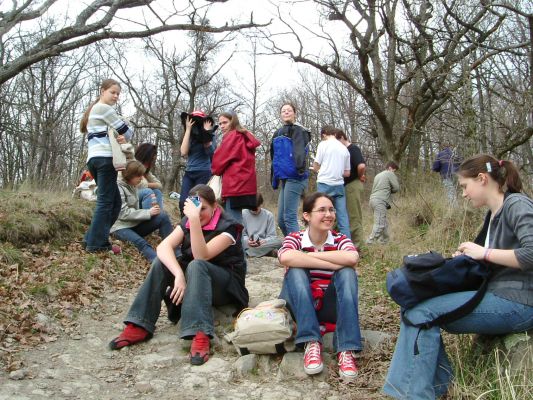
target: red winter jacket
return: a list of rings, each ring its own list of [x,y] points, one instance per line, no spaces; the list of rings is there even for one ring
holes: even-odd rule
[[[243,133],[234,130],[225,134],[220,144],[214,153],[212,161],[212,172],[213,174],[222,176],[222,198],[237,196],[252,195],[256,195],[257,191],[257,186],[255,160],[255,150],[261,144],[251,133],[247,131]]]

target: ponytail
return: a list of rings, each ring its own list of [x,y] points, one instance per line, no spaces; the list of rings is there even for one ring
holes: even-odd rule
[[[500,160],[498,163],[500,167],[499,172],[505,180],[505,183],[509,192],[514,193],[520,193],[522,190],[522,183],[519,174],[518,170],[514,164],[510,161],[504,160]]]
[[[522,183],[517,168],[511,161],[505,160],[497,160],[495,157],[485,154],[474,156],[464,161],[459,167],[458,174],[463,177],[468,178],[475,178],[481,173],[486,173],[491,176],[491,178],[497,182],[502,191],[508,191],[512,193],[520,193],[522,190]]]
[[[89,106],[84,113],[80,122],[80,131],[83,133],[87,133],[87,127],[90,113],[93,107],[99,100],[99,98],[92,102]]]

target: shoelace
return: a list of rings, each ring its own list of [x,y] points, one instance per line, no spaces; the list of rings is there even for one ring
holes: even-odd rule
[[[198,335],[194,337],[194,338],[192,346],[191,346],[193,351],[196,350],[205,350],[205,349],[209,344],[209,337],[206,335]]]
[[[320,347],[319,343],[315,342],[310,344],[306,347],[305,356],[305,362],[308,364],[315,363],[319,363],[321,362],[320,355]]]
[[[340,353],[339,360],[339,365],[342,369],[349,370],[357,370],[356,363],[355,365],[355,360],[351,352],[345,351],[344,351]]]

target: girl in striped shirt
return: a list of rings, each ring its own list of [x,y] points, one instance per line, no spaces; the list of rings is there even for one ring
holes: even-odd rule
[[[120,247],[111,245],[109,241],[109,233],[111,227],[117,219],[121,208],[121,199],[117,184],[117,172],[113,166],[111,146],[108,135],[108,128],[113,127],[118,133],[117,142],[122,144],[131,139],[133,131],[122,118],[118,115],[113,106],[117,103],[121,90],[119,83],[112,79],[106,79],[101,84],[99,98],[91,104],[85,112],[80,124],[80,131],[87,134],[88,146],[88,152],[87,167],[94,178],[98,187],[97,200],[90,227],[86,233],[83,242],[87,251],[94,252],[112,250],[115,254],[120,252]]]
[[[308,375],[319,374],[323,369],[321,350],[322,335],[320,329],[320,322],[330,326],[335,325],[334,344],[336,350],[340,377],[346,380],[353,380],[357,375],[358,370],[355,361],[354,353],[362,350],[358,311],[358,287],[355,269],[359,259],[359,255],[353,243],[344,235],[332,230],[335,223],[336,211],[331,197],[323,193],[317,192],[304,197],[303,206],[303,220],[308,228],[299,232],[294,232],[285,237],[283,244],[278,253],[280,263],[287,268],[280,297],[285,299],[297,323],[296,345],[305,346],[304,361],[304,370]]]

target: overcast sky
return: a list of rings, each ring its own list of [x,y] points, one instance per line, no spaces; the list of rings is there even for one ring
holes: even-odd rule
[[[279,36],[279,32],[288,32],[287,27],[282,24],[278,17],[278,9],[284,19],[289,22],[293,19],[299,22],[291,22],[291,27],[298,31],[306,47],[306,53],[316,53],[327,51],[327,47],[316,39],[310,39],[311,34],[297,25],[299,23],[312,30],[318,31],[318,13],[315,4],[311,1],[287,0],[230,0],[224,3],[214,3],[210,6],[208,17],[212,26],[222,26],[226,24],[249,22],[252,14],[254,22],[263,23],[272,22],[268,29],[273,33],[279,45],[288,49],[296,50],[295,41],[288,36]],[[276,56],[263,56],[259,58],[258,73],[269,95],[287,87],[294,86],[298,77],[298,69],[303,67],[291,62],[288,57]],[[234,53],[231,63],[224,68],[223,73],[234,85],[251,85],[250,42],[244,35],[237,35],[235,43],[227,44],[225,50],[219,55],[220,59],[226,59],[230,51]],[[94,0],[58,0],[44,17],[53,16],[59,21],[63,19],[71,21]],[[156,19],[146,7],[122,11],[117,15],[125,19],[116,18],[113,22],[113,27],[119,30],[141,29],[132,22],[143,23],[145,19]],[[170,48],[174,46],[180,51],[186,50],[186,32],[176,31],[159,35]],[[188,0],[158,0],[149,5],[163,15],[168,14],[162,11],[187,6]],[[141,52],[135,53],[135,46],[142,47],[141,41],[132,42],[132,51],[124,56],[130,60],[136,60],[128,66],[134,72],[142,67],[149,68],[149,63],[137,59],[144,56]],[[12,1],[0,0],[0,11],[11,9]],[[326,26],[335,34],[340,32],[333,21]],[[167,23],[186,22],[182,17]],[[208,4],[201,0],[194,0],[195,5]],[[34,20],[27,24],[36,24]]]
[[[280,22],[278,16],[278,7],[283,18],[289,21],[293,18],[306,27],[313,30],[318,30],[318,15],[315,4],[311,1],[259,0],[230,0],[225,3],[216,3],[212,4],[208,14],[212,26],[220,26],[233,23],[248,23],[252,14],[254,22],[263,23],[272,22],[268,29],[273,33],[287,32],[287,27]],[[298,69],[302,67],[293,63],[286,57],[276,56],[260,57],[258,68],[259,74],[262,80],[266,80],[266,85],[274,90],[293,85],[298,75]],[[251,50],[250,43],[243,35],[237,35],[236,43],[226,45],[226,52],[219,55],[221,59],[227,56],[227,52],[236,51],[229,65],[224,69],[223,74],[231,80],[236,80],[242,82],[251,80],[250,57],[248,52]],[[316,39],[311,39],[312,35],[295,23],[290,24],[301,36],[308,52],[318,53],[326,49],[325,45]],[[185,32],[174,32],[165,34],[165,41],[168,40],[169,46],[175,43],[178,48],[185,38]],[[293,50],[297,49],[295,41],[287,36],[275,36],[278,43],[284,47]],[[155,9],[171,7],[172,0],[159,0],[153,5]],[[336,28],[334,23],[330,23],[329,26],[334,34],[339,34],[338,24]],[[173,0],[176,7],[187,4],[185,0]],[[132,18],[139,18],[137,9]],[[197,0],[194,4],[202,4],[202,0]]]

